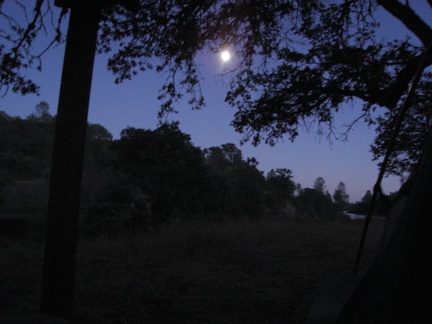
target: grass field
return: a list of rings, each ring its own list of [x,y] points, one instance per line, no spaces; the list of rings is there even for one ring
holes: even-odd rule
[[[156,232],[112,238],[103,237],[80,240],[78,253],[75,310],[77,323],[304,323],[321,280],[331,271],[352,271],[363,223],[362,221],[300,221],[262,220],[214,223],[199,221],[193,221],[172,223]],[[14,312],[37,311],[39,304],[43,245],[40,239],[15,240],[0,238],[0,293],[3,312]],[[374,257],[383,225],[382,221],[372,221],[361,268],[363,272]]]

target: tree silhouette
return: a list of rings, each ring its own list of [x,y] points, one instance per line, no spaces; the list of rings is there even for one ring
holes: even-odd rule
[[[164,124],[153,131],[128,127],[121,132],[121,138],[114,142],[115,167],[128,181],[136,190],[148,196],[151,203],[153,225],[166,221],[168,217],[179,217],[186,214],[203,214],[202,201],[208,190],[210,185],[206,180],[207,174],[204,164],[204,156],[200,149],[193,146],[190,136],[180,131],[178,122]]]
[[[375,159],[379,159],[387,145],[400,100],[405,94],[425,49],[432,41],[432,29],[407,1],[406,6],[397,0],[333,1],[320,1],[307,2],[296,0],[274,1],[266,3],[211,0],[203,2],[193,1],[170,0],[148,2],[142,1],[133,13],[121,6],[113,6],[102,13],[97,51],[103,53],[112,53],[107,66],[116,76],[117,83],[149,69],[164,72],[167,77],[158,97],[162,100],[160,116],[175,110],[174,104],[186,93],[193,108],[200,108],[205,104],[200,88],[200,74],[194,60],[196,53],[205,50],[216,52],[228,44],[239,60],[226,101],[237,109],[232,125],[244,136],[243,141],[251,140],[255,144],[262,142],[273,144],[283,137],[294,139],[304,125],[308,130],[315,125],[319,134],[335,135],[334,114],[355,103],[359,105],[358,114],[343,131],[343,139],[357,122],[364,121],[370,125],[377,125],[377,136],[371,148]],[[2,60],[0,87],[23,93],[37,92],[37,85],[25,77],[22,70],[40,62],[42,53],[32,53],[31,47],[40,31],[47,27],[45,12],[53,11],[47,0],[39,0],[34,7],[34,18],[24,27],[14,25],[0,32],[6,42],[0,53]],[[431,119],[430,110],[430,95],[431,73],[425,73],[421,80],[393,156],[388,171],[397,174],[409,170],[418,160]],[[379,16],[382,9],[404,24],[411,35],[393,40],[381,35]],[[53,42],[62,41],[61,24],[65,11],[57,15],[59,22],[54,30]],[[11,18],[2,10],[0,16]],[[430,66],[432,59],[428,58],[425,65]],[[106,6],[117,1],[108,1]],[[119,1],[125,5],[130,1]]]
[[[344,211],[349,203],[349,196],[346,191],[346,187],[345,183],[341,182],[340,182],[334,192],[333,197],[336,207],[339,211]]]
[[[326,188],[325,180],[321,177],[317,177],[314,182],[313,188],[318,192],[324,195]]]
[[[160,115],[174,110],[173,105],[186,91],[190,96],[189,104],[194,108],[202,107],[204,102],[199,86],[199,73],[194,61],[196,53],[207,48],[215,52],[224,44],[230,44],[240,59],[226,101],[237,109],[232,125],[244,135],[244,141],[275,143],[285,135],[294,140],[301,126],[318,125],[318,132],[324,133],[324,126],[332,135],[334,114],[345,106],[358,100],[363,103],[358,116],[347,128],[347,132],[360,120],[379,125],[373,152],[377,158],[384,154],[393,119],[422,58],[423,53],[432,41],[432,29],[412,8],[407,0],[405,4],[396,0],[334,1],[183,1],[179,0],[157,1],[109,1],[59,1],[55,3],[63,8],[55,29],[54,43],[62,39],[60,24],[69,6],[71,10],[54,146],[43,281],[42,311],[69,317],[72,313],[74,276],[80,185],[90,84],[98,27],[100,21],[99,53],[115,50],[108,64],[119,82],[147,69],[169,72],[159,97],[163,102]],[[358,311],[372,289],[370,285],[390,273],[391,280],[384,280],[377,296],[378,304],[361,313],[371,321],[394,319],[400,320],[425,319],[432,299],[430,295],[430,265],[420,261],[430,254],[430,234],[426,229],[431,220],[424,217],[431,208],[430,153],[432,145],[429,141],[417,172],[415,186],[394,240],[390,242],[382,260],[361,286],[365,293],[353,306]],[[27,25],[21,27],[0,7],[0,16],[7,19],[10,29],[1,29],[0,34],[6,45],[1,46],[0,85],[4,91],[11,90],[24,94],[38,91],[37,85],[22,74],[22,70],[39,62],[42,53],[32,53],[32,45],[38,34],[44,30],[44,4],[52,11],[49,1],[37,0]],[[431,74],[426,72],[420,81],[417,94],[412,102],[411,118],[407,119],[390,165],[390,172],[400,173],[412,167],[417,161],[430,124],[430,100]],[[378,8],[383,8],[403,23],[416,38],[416,42],[409,39],[392,40],[378,39],[375,13]],[[416,290],[429,294],[418,303],[413,295]],[[403,313],[403,296],[414,314]],[[136,13],[115,4],[136,5]],[[372,113],[381,108],[381,120]],[[416,271],[421,275],[419,279],[410,280]],[[426,66],[432,65],[432,57],[426,57]],[[379,314],[381,304],[385,311]]]

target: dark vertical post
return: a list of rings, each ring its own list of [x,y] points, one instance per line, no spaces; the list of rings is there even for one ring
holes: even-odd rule
[[[83,164],[89,102],[99,19],[99,10],[95,4],[98,1],[73,1],[68,30],[66,47],[62,75],[53,151],[47,221],[42,282],[41,312],[59,316],[65,318],[71,318],[73,314],[74,287],[78,230],[78,221],[80,202],[81,181]]]
[[[360,281],[339,315],[337,323],[431,323],[432,317],[432,237],[431,233],[432,223],[431,211],[432,207],[432,127],[420,160],[410,177],[411,185],[405,205],[400,215],[391,215],[399,217],[386,246]]]

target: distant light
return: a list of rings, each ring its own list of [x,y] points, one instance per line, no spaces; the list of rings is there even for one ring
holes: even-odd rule
[[[226,62],[230,60],[231,56],[231,53],[229,51],[225,50],[221,52],[221,57],[222,61]]]

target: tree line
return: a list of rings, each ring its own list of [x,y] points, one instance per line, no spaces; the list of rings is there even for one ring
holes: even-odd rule
[[[150,69],[167,76],[158,98],[162,100],[160,115],[173,111],[177,102],[186,94],[193,109],[203,107],[204,99],[199,87],[200,74],[195,61],[197,53],[207,50],[216,54],[222,47],[229,46],[239,59],[225,100],[237,110],[232,125],[248,140],[257,145],[261,142],[272,144],[285,137],[295,140],[299,127],[317,125],[319,133],[334,134],[334,115],[360,101],[357,116],[346,126],[345,137],[360,120],[376,127],[377,136],[371,146],[375,160],[384,156],[400,109],[408,102],[409,109],[386,169],[387,173],[401,175],[416,168],[414,185],[406,207],[402,213],[404,221],[397,222],[397,234],[365,277],[345,307],[339,321],[352,322],[354,318],[363,322],[427,321],[430,317],[430,298],[414,298],[430,281],[430,268],[423,261],[430,245],[430,217],[423,211],[431,209],[429,197],[432,190],[430,180],[432,140],[427,140],[431,125],[431,73],[427,70],[421,76],[416,87],[411,82],[426,67],[431,65],[432,28],[422,14],[430,11],[430,2],[389,0],[345,1],[216,1],[160,1],[75,1],[54,1],[63,9],[55,11],[51,1],[39,0],[30,5],[18,0],[13,2],[20,10],[7,11],[7,6],[0,6],[0,18],[6,21],[0,33],[5,45],[0,46],[0,91],[4,94],[10,91],[23,94],[38,93],[39,86],[23,73],[28,68],[42,69],[41,57],[47,49],[63,41],[62,24],[71,8],[71,17],[82,17],[74,27],[87,28],[88,33],[76,28],[77,44],[86,44],[80,36],[88,36],[89,43],[96,42],[88,35],[96,35],[98,22],[97,15],[104,8],[100,18],[97,52],[111,54],[107,65],[116,77],[117,83]],[[72,316],[72,285],[61,285],[74,281],[76,242],[64,235],[47,235],[46,252],[68,250],[69,260],[58,259],[54,254],[45,253],[44,283],[42,311],[67,318]],[[62,209],[58,207],[65,194],[50,204],[50,234],[63,229],[65,219],[74,225],[78,217],[77,182],[81,180],[81,150],[84,146],[84,137],[77,136],[78,140],[70,146],[77,150],[66,159],[61,159],[65,145],[57,145],[52,175],[71,176],[64,184],[69,185],[68,190],[54,189],[71,195],[71,204]],[[74,87],[83,86],[83,90],[75,91],[81,98],[68,101],[68,93],[61,97],[60,111],[70,112],[74,108],[63,103],[87,103],[91,79],[83,77],[83,82],[75,82]],[[402,23],[406,30],[393,37],[379,13],[386,12]],[[68,138],[68,132],[74,131],[84,136],[85,121],[55,137],[57,144]],[[45,49],[35,45],[36,39],[54,34]],[[84,69],[75,66],[69,76],[84,76]],[[407,89],[416,89],[410,101],[405,101]],[[56,302],[48,296],[65,296],[66,302]],[[31,12],[29,19],[17,19],[16,12],[21,12],[26,17]],[[82,104],[79,111],[87,111],[88,105]],[[421,155],[422,163],[415,167]],[[84,62],[76,59],[74,64]],[[87,52],[76,50],[76,54]]]
[[[313,188],[304,188],[294,182],[292,170],[285,168],[270,170],[266,175],[258,169],[258,161],[254,158],[244,158],[240,149],[234,144],[230,143],[204,149],[194,146],[189,135],[181,132],[178,121],[164,124],[153,130],[128,127],[122,131],[119,139],[115,140],[106,128],[98,124],[88,124],[82,191],[82,206],[86,213],[85,221],[87,228],[95,232],[112,232],[122,228],[134,229],[157,225],[173,218],[201,217],[216,218],[301,217],[332,218],[349,207],[349,198],[344,182],[340,183],[332,196],[326,189],[325,180],[321,177],[316,178]],[[3,209],[14,209],[29,210],[46,208],[55,119],[49,112],[49,105],[44,101],[36,106],[35,112],[24,119],[10,116],[4,112],[0,112],[0,140],[2,149],[0,153],[0,204]]]

